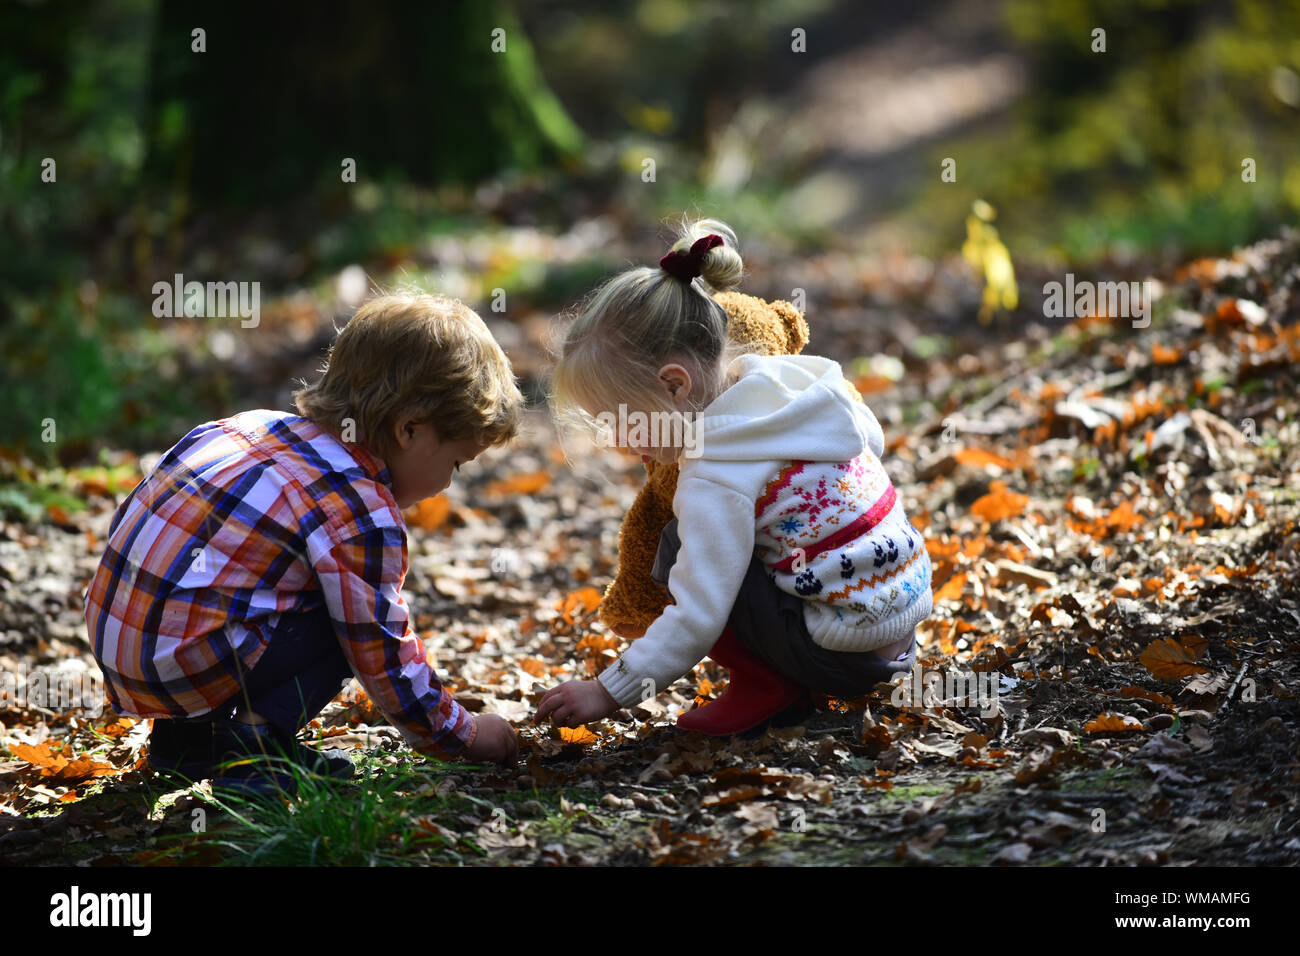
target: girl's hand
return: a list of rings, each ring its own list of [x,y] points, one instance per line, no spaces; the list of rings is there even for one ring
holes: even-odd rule
[[[535,720],[539,722],[550,716],[554,725],[566,727],[573,727],[607,716],[617,709],[618,705],[599,680],[575,680],[566,682],[547,691],[539,703]]]

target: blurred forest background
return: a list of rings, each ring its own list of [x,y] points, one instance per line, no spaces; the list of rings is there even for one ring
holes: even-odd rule
[[[737,227],[758,294],[788,297],[792,286],[808,287],[810,320],[847,297],[860,325],[915,324],[917,351],[954,348],[950,335],[971,325],[981,289],[977,274],[943,306],[885,296],[869,311],[872,275],[935,274],[935,264],[958,259],[973,200],[987,201],[1018,272],[1099,268],[1128,279],[1271,234],[1300,211],[1300,4],[1291,0],[919,0],[906,4],[824,0],[643,0],[354,4],[161,3],[156,0],[18,1],[0,6],[0,344],[9,414],[0,419],[0,444],[47,464],[92,461],[110,448],[165,448],[196,422],[255,405],[289,408],[290,376],[311,374],[337,324],[374,288],[409,284],[462,297],[489,320],[536,396],[548,321],[616,268],[661,254],[665,219],[688,211],[721,216]],[[154,317],[152,287],[179,272],[189,281],[260,281],[262,322],[255,330],[228,319]],[[837,268],[855,269],[859,287],[807,279]],[[872,345],[870,334],[826,349],[840,359]],[[1037,298],[1021,294],[1020,320],[1042,318]],[[58,422],[58,443],[41,443],[41,421]],[[1241,182],[1242,157],[1256,160],[1257,182]],[[956,158],[956,182],[940,181],[944,157]],[[490,312],[492,289],[506,290],[506,312]],[[1092,52],[1094,28],[1106,29],[1106,52]],[[341,181],[344,159],[356,160],[356,182]],[[56,160],[56,181],[42,181],[44,159]],[[193,28],[204,28],[204,52],[195,52]]]

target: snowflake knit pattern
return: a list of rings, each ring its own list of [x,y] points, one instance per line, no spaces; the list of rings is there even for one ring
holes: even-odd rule
[[[868,451],[848,462],[793,462],[779,471],[755,502],[757,552],[778,587],[803,599],[810,636],[821,646],[839,651],[868,651],[900,640],[932,612],[931,565],[924,539],[909,520],[877,456]]]

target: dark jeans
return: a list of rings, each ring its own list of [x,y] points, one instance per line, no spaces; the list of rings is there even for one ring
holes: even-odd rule
[[[750,563],[728,620],[728,625],[747,649],[784,677],[810,690],[841,698],[857,697],[869,693],[877,683],[889,681],[895,673],[911,671],[917,650],[915,636],[905,658],[889,661],[872,652],[850,652],[829,650],[816,643],[809,634],[803,611],[803,600],[778,588],[769,576],[766,568],[755,554]],[[680,546],[676,519],[672,519],[662,532],[651,577],[666,588],[670,570]]]
[[[316,611],[282,614],[269,636],[268,646],[253,668],[243,671],[242,690],[200,720],[226,720],[241,704],[264,718],[288,736],[292,736],[312,719],[339,693],[344,682],[353,675],[335,634],[327,609],[323,607]]]

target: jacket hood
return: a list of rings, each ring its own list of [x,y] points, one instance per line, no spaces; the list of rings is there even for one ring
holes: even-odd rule
[[[848,391],[840,364],[824,357],[803,355],[746,355],[734,360],[740,379],[702,411],[698,424],[699,453],[702,458],[723,461],[768,461],[775,460],[848,461],[869,449],[879,456],[883,451],[883,434],[872,412]]]

